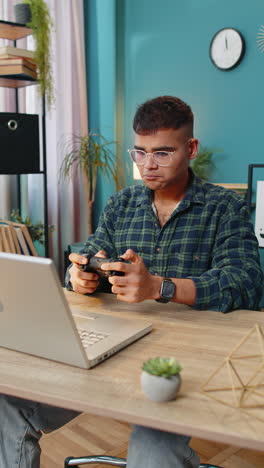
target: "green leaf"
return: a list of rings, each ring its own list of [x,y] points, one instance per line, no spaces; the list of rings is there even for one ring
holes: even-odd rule
[[[23,219],[20,214],[18,210],[12,210],[11,214],[10,215],[10,219],[11,221],[26,225],[28,229],[33,242],[37,240],[40,244],[44,245],[44,224],[40,222],[33,224],[33,223],[28,215]],[[49,233],[52,233],[55,229],[54,225],[49,225],[48,228]]]
[[[190,165],[194,172],[197,176],[204,180],[209,180],[216,166],[215,165],[213,159],[214,153],[219,152],[222,150],[214,149],[210,149],[201,146],[198,154],[195,159],[191,161]]]
[[[92,199],[96,186],[97,176],[97,172],[101,172],[103,174],[109,179],[117,183],[117,171],[115,163],[115,156],[112,150],[112,146],[115,145],[115,141],[109,141],[102,135],[91,130],[88,134],[83,136],[74,134],[69,136],[62,146],[62,151],[64,154],[60,169],[60,177],[66,178],[70,177],[74,177],[79,173],[84,173],[88,184],[90,187],[90,200]]]
[[[48,106],[50,107],[55,100],[54,93],[52,73],[51,46],[51,32],[53,27],[53,23],[47,3],[43,0],[23,0],[22,3],[29,4],[32,18],[30,23],[27,23],[27,26],[32,29],[32,35],[35,41],[35,58],[38,70],[38,78],[40,94],[42,96],[46,95]]]
[[[155,358],[151,358],[147,361],[143,363],[142,369],[146,372],[147,372],[153,375],[159,376],[170,379],[171,377],[180,373],[182,369],[182,367],[175,358],[169,357],[171,358],[156,357]]]

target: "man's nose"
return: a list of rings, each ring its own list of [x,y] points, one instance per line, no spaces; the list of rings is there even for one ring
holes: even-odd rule
[[[155,162],[153,155],[153,153],[146,153],[146,160],[144,164],[145,168],[149,168],[156,167],[159,165]]]

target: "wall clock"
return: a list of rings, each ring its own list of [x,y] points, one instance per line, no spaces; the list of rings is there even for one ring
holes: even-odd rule
[[[237,30],[233,28],[223,28],[216,33],[211,42],[210,47],[210,57],[214,65],[218,68],[225,71],[229,70],[233,68],[239,64],[244,54],[245,50],[245,42],[241,33]]]

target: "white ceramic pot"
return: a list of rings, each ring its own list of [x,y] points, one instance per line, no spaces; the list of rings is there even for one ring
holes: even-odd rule
[[[165,401],[169,401],[175,399],[178,392],[180,388],[181,382],[181,378],[180,374],[173,376],[169,379],[162,377],[153,375],[146,372],[142,370],[141,377],[141,386],[143,391],[151,400],[159,402]]]

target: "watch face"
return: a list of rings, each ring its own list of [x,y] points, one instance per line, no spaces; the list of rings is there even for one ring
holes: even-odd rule
[[[168,278],[164,278],[161,284],[160,293],[160,298],[158,299],[156,299],[156,301],[162,303],[166,303],[173,299],[176,290],[176,286],[175,284],[172,280]]]
[[[236,30],[232,28],[224,28],[216,33],[212,40],[210,47],[210,56],[215,66],[223,70],[228,70],[235,67],[241,60],[244,53],[245,47],[244,41],[242,35]]]
[[[164,279],[162,285],[162,289],[161,293],[162,297],[170,299],[172,299],[174,295],[175,291],[175,285],[172,281]]]

